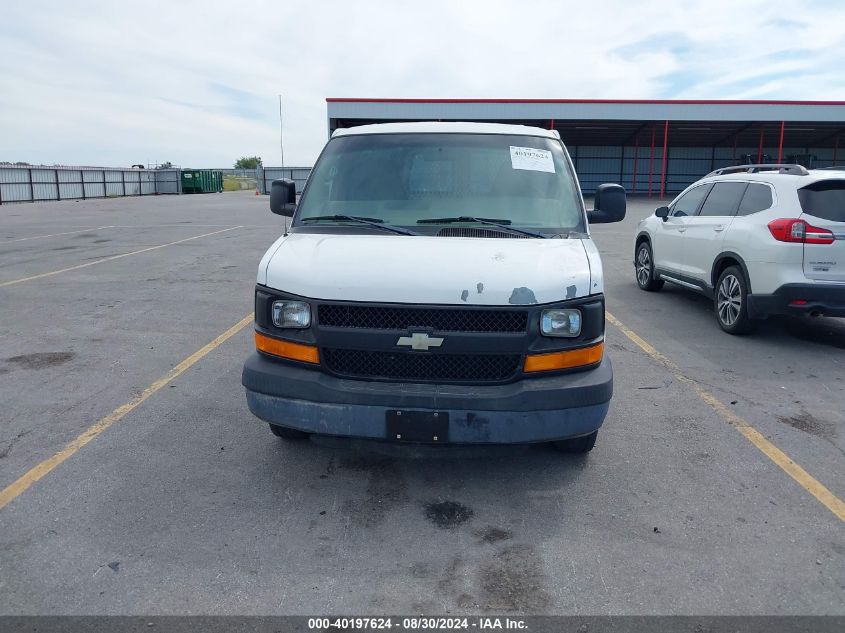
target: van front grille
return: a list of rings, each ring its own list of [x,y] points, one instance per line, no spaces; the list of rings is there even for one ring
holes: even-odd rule
[[[417,352],[387,352],[324,348],[321,352],[322,362],[329,371],[343,377],[400,381],[488,383],[503,382],[512,379],[519,369],[522,357],[517,354],[433,354]]]
[[[405,331],[414,328],[430,329],[441,332],[527,332],[527,312],[522,310],[461,309],[435,308],[394,307],[336,304],[319,304],[317,314],[317,319],[320,326],[364,329]]]

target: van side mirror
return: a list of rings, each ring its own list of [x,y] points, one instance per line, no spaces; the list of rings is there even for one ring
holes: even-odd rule
[[[272,213],[283,216],[292,217],[296,207],[296,191],[294,181],[287,179],[277,179],[272,182],[270,196],[270,208]]]
[[[588,212],[588,219],[589,223],[607,223],[618,222],[624,219],[626,214],[626,193],[624,188],[617,184],[601,184],[595,192],[594,209]]]
[[[661,206],[655,210],[655,216],[662,219],[664,222],[669,217],[670,209],[666,206]]]

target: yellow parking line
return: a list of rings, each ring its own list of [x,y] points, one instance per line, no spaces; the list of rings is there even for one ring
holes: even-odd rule
[[[606,312],[607,320],[616,327],[648,355],[671,371],[673,375],[679,382],[689,385],[705,403],[747,439],[769,459],[812,495],[842,521],[845,522],[845,503],[786,454],[741,417],[729,409],[711,393],[703,388],[698,382],[683,373],[680,367],[608,312]]]
[[[19,242],[23,241],[67,235],[89,231],[113,228],[117,227],[110,225],[108,226],[104,226],[88,228],[66,232],[53,234],[41,235],[34,236],[9,240],[3,243]]]
[[[57,453],[34,467],[0,492],[0,509],[5,507],[30,487],[72,456],[78,451],[161,389],[231,337],[253,322],[254,317],[251,313],[212,341],[183,360],[164,376],[151,384],[139,395],[119,407],[87,429]]]
[[[187,238],[130,252],[112,256],[105,257],[94,261],[81,264],[62,269],[4,282],[0,282],[0,287],[4,287],[51,276],[92,266],[122,258],[147,252],[221,233],[244,227],[239,225],[233,227]]]

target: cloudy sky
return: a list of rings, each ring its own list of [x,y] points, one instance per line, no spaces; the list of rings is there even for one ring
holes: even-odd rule
[[[327,136],[325,97],[506,98],[675,98],[845,100],[845,1],[705,1],[557,1],[440,0],[248,2],[183,1],[99,2],[4,2],[0,24],[0,160],[53,164],[116,165],[168,161],[185,166],[229,166],[241,155],[260,155],[267,165],[279,165],[278,94],[283,94],[285,158],[288,165],[311,165]]]

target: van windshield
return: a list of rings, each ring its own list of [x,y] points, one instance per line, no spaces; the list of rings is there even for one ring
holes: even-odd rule
[[[340,137],[330,140],[310,176],[307,188],[297,210],[294,226],[351,225],[335,216],[356,216],[430,233],[450,221],[473,225],[467,218],[476,218],[545,233],[585,232],[584,214],[574,178],[560,143],[552,139],[522,135],[419,133],[403,134],[366,134]]]

